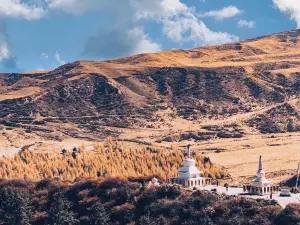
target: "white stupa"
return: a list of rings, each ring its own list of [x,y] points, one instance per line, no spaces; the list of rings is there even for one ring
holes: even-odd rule
[[[271,182],[266,179],[265,175],[265,171],[263,170],[262,163],[262,158],[260,155],[259,160],[259,164],[255,179],[253,179],[250,185],[244,185],[244,191],[249,193],[251,194],[262,195],[278,192],[280,186],[272,185]]]
[[[196,166],[196,163],[194,159],[191,159],[190,150],[190,145],[188,145],[188,158],[183,160],[183,166],[179,168],[178,173],[178,177],[169,179],[170,183],[180,184],[184,187],[188,188],[199,187],[206,185],[208,183],[210,183],[210,179],[207,179],[203,177],[201,177],[201,173]]]
[[[154,186],[159,186],[160,185],[157,178],[154,177],[151,181],[151,184]]]
[[[152,188],[160,186],[160,184],[157,178],[155,177],[153,177],[152,180],[147,183],[147,188]]]

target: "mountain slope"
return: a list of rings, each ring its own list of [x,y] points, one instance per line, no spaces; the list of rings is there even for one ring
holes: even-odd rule
[[[3,128],[13,129],[50,138],[61,138],[72,137],[93,140],[101,140],[107,136],[157,141],[181,132],[212,132],[209,137],[216,135],[216,131],[203,129],[199,126],[212,124],[219,126],[230,123],[239,126],[244,132],[261,132],[266,133],[296,131],[300,129],[298,125],[300,106],[298,102],[300,91],[300,30],[294,30],[255,39],[229,44],[185,50],[174,50],[153,54],[144,54],[118,59],[103,61],[80,61],[64,65],[52,71],[42,73],[0,74],[0,119]],[[292,99],[293,105],[289,105]]]

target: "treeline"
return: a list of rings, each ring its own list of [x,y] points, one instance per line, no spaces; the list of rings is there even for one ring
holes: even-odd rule
[[[65,180],[74,180],[78,178],[113,177],[121,177],[125,178],[132,177],[141,177],[154,175],[165,180],[168,178],[177,176],[178,167],[181,165],[184,158],[184,153],[176,148],[168,149],[167,148],[143,146],[135,148],[129,148],[119,142],[114,142],[109,138],[104,144],[96,145],[94,150],[86,151],[84,146],[69,152],[65,150],[60,151],[44,152],[24,151],[10,158],[0,157],[0,178],[13,179],[42,180],[41,179],[58,177]],[[200,170],[204,172],[204,175],[214,178],[222,178],[227,175],[225,171],[217,167],[211,162],[209,158],[199,155],[193,154],[197,161],[197,165]]]
[[[107,179],[101,178],[92,180],[82,180],[74,183],[65,181],[47,179],[37,182],[15,181],[0,181],[0,224],[19,225],[44,225],[48,224],[67,225],[139,225],[197,225],[201,224],[210,225],[295,225],[300,223],[300,205],[292,204],[283,209],[274,201],[254,199],[234,196],[221,195],[204,191],[186,191],[177,186],[164,185],[158,186],[150,186],[147,180],[139,180]]]

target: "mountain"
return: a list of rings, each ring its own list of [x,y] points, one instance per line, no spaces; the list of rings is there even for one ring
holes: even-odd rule
[[[9,142],[18,147],[20,141],[30,138],[37,143],[40,139],[60,141],[70,138],[93,141],[100,141],[109,136],[127,141],[142,142],[146,143],[188,140],[207,140],[217,136],[221,138],[240,137],[249,133],[278,133],[300,130],[300,29],[229,44],[184,50],[179,49],[152,54],[142,54],[119,59],[103,61],[79,61],[61,66],[53,71],[11,74],[0,74],[0,122],[3,132],[0,138],[0,144]]]

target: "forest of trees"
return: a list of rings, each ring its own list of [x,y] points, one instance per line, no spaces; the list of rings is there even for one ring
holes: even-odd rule
[[[292,204],[283,209],[278,205],[276,201],[251,199],[238,196],[229,196],[203,191],[190,191],[182,189],[176,185],[162,184],[167,178],[176,176],[177,170],[185,156],[183,152],[174,147],[170,149],[158,147],[145,146],[134,148],[129,148],[118,142],[108,139],[105,144],[95,146],[95,150],[87,151],[83,147],[70,151],[36,152],[25,150],[11,158],[0,157],[0,225],[122,225],[194,225],[198,224],[213,225],[287,225],[300,225],[300,205]],[[222,178],[227,175],[225,171],[212,163],[209,158],[194,153],[193,157],[197,160],[198,168],[203,171],[205,175],[214,178]],[[161,186],[153,186],[150,181],[154,176],[160,179]]]
[[[74,180],[78,178],[113,177],[121,177],[125,178],[132,177],[139,177],[155,175],[165,180],[176,176],[178,168],[182,163],[185,156],[182,151],[174,147],[170,149],[160,147],[142,146],[134,148],[129,148],[119,142],[113,142],[110,138],[103,144],[95,145],[95,150],[86,151],[84,146],[72,151],[60,150],[62,151],[42,152],[25,150],[11,158],[0,157],[0,178],[13,179],[39,180],[47,178],[53,178],[58,177],[67,180]],[[204,176],[209,176],[213,178],[222,178],[227,175],[225,171],[212,163],[209,158],[194,153],[193,157],[197,159],[197,167],[204,172]]]
[[[220,195],[205,191],[186,191],[175,185],[168,185],[152,186],[147,184],[151,177],[143,179],[127,179],[107,178],[83,179],[77,182],[63,181],[59,179],[45,179],[38,182],[11,180],[1,180],[0,185],[0,224],[11,225],[90,225],[124,225],[199,225],[203,224],[210,225],[300,225],[300,204],[290,204],[284,210],[274,200],[253,199],[235,196]]]

